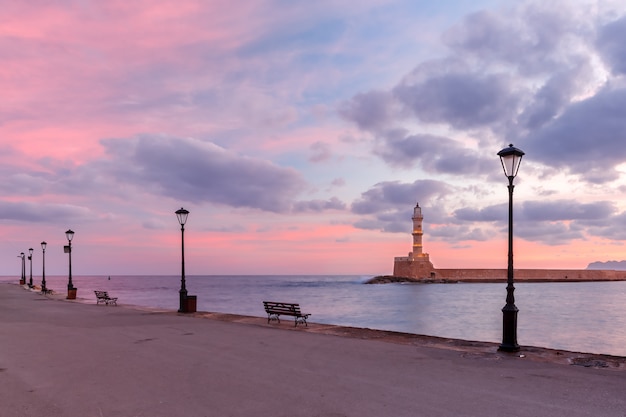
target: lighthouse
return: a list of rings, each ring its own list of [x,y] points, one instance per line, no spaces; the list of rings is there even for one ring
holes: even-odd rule
[[[423,219],[422,210],[418,202],[414,208],[412,219],[413,227],[412,234],[413,240],[412,251],[405,257],[394,257],[394,276],[420,279],[433,277],[434,272],[434,268],[429,259],[429,255],[423,252]]]
[[[412,257],[415,258],[424,256],[423,252],[422,243],[423,229],[422,231],[423,216],[418,202],[415,207],[412,219],[413,223],[413,230],[412,234],[413,238],[413,246]]]

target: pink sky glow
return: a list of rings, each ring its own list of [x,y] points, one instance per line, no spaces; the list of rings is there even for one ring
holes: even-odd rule
[[[180,268],[180,227],[173,212],[182,206],[190,211],[185,236],[187,274],[390,274],[395,256],[405,256],[411,249],[411,214],[416,201],[424,209],[424,249],[438,268],[506,268],[508,184],[495,153],[511,143],[527,152],[515,183],[515,268],[585,268],[593,261],[625,260],[626,218],[626,118],[622,117],[626,99],[626,8],[618,2],[585,0],[552,2],[499,0],[420,2],[405,0],[366,0],[356,8],[338,0],[310,2],[252,1],[59,1],[9,2],[0,17],[0,140],[3,181],[0,202],[0,275],[20,274],[18,254],[34,247],[33,271],[40,275],[43,240],[47,241],[46,274],[62,275],[67,272],[65,229],[74,229],[73,271],[75,275],[179,274]]]

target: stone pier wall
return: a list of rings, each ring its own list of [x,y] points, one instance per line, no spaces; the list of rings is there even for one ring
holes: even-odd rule
[[[406,258],[395,258],[393,276],[413,280],[459,281],[470,282],[502,282],[507,280],[507,269],[467,269],[463,268],[447,269],[436,269],[430,261]],[[535,282],[552,282],[559,281],[566,282],[589,281],[626,281],[626,271],[612,270],[583,270],[561,269],[514,269],[514,278],[516,282],[530,281]]]
[[[514,269],[514,278],[516,282],[532,281],[537,282],[547,281],[551,282],[560,281],[565,282],[588,281],[621,281],[626,280],[626,271],[606,270],[569,270],[565,269],[561,270],[553,269]],[[479,282],[504,282],[507,278],[507,269],[434,269],[432,278],[439,280]]]

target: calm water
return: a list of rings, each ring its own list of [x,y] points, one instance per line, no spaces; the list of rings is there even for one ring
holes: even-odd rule
[[[239,314],[265,317],[262,301],[300,302],[303,312],[312,313],[311,322],[353,326],[480,341],[500,342],[502,329],[502,308],[505,304],[506,284],[403,284],[363,285],[368,276],[189,276],[186,281],[189,294],[198,296],[198,310]],[[518,342],[522,345],[626,356],[626,282],[597,282],[593,283],[516,283],[516,305],[520,310],[518,318]],[[94,290],[105,290],[119,299],[120,303],[177,310],[180,276],[111,276],[110,280],[105,276],[75,276],[72,281],[78,289],[78,297],[95,302]],[[67,285],[67,277],[51,276],[46,278],[48,288],[64,293]],[[0,282],[17,282],[19,278],[1,277]],[[41,277],[33,277],[34,284],[41,285]]]

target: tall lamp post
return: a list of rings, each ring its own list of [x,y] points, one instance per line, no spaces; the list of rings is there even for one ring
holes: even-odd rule
[[[45,276],[45,251],[47,244],[45,241],[42,241],[41,244],[43,254],[42,255],[42,292],[45,294],[47,292]]]
[[[503,316],[503,338],[498,350],[510,352],[516,352],[521,349],[517,342],[517,321],[518,309],[515,305],[514,292],[513,251],[513,192],[514,188],[513,181],[517,174],[524,152],[510,144],[509,147],[505,148],[498,152],[504,172],[509,181],[508,189],[509,193],[508,234],[508,258],[507,281],[507,290],[506,305],[502,308]]]
[[[30,270],[29,287],[31,288],[33,287],[32,274],[32,257],[34,249],[33,248],[29,248],[29,254],[28,258],[30,266]]]
[[[71,242],[75,233],[69,228],[65,233],[68,241],[68,245],[64,247],[64,252],[69,254],[69,267],[68,284],[67,289],[68,287],[67,299],[76,299],[76,289],[73,285],[72,280],[72,268],[71,255],[72,249]]]
[[[25,285],[25,254],[22,252],[16,257],[20,257],[21,259],[21,272],[20,285]]]
[[[177,210],[175,213],[181,226],[181,248],[182,252],[181,271],[181,287],[179,293],[179,308],[178,312],[187,313],[187,293],[185,279],[185,268],[184,245],[184,226],[187,220],[189,212],[181,207],[181,209]]]

